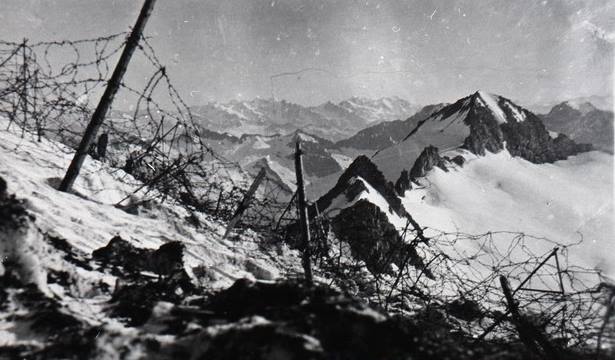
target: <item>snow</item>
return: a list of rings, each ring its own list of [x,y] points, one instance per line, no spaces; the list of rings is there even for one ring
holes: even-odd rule
[[[552,164],[534,164],[517,157],[513,157],[506,151],[481,157],[465,154],[467,161],[462,168],[451,169],[448,173],[436,168],[420,181],[422,187],[407,191],[402,201],[406,209],[421,225],[447,232],[461,231],[468,234],[481,234],[489,232],[507,231],[520,232],[570,245],[583,240],[581,245],[569,247],[570,263],[600,269],[610,276],[615,276],[615,243],[611,240],[614,233],[613,180],[613,156],[602,152],[583,153]],[[544,253],[553,247],[553,243],[537,241],[531,245],[535,253]],[[510,236],[502,236],[503,247],[510,244]]]
[[[516,122],[522,122],[526,120],[526,116],[522,109],[521,112],[518,107],[511,103],[507,101],[504,101],[504,106],[505,106],[511,111]]]
[[[342,169],[346,169],[353,161],[354,159],[346,155],[340,153],[330,152],[331,157],[339,164]]]
[[[255,136],[254,139],[252,146],[255,149],[262,150],[271,148],[271,146],[263,140],[263,138],[259,136]]]
[[[297,137],[300,141],[307,142],[318,143],[318,140],[317,140],[313,137],[307,134],[301,132],[297,132]]]
[[[294,171],[284,166],[275,160],[271,159],[271,156],[267,155],[265,159],[270,169],[276,173],[285,185],[289,188],[293,190],[296,188],[296,176]]]
[[[483,104],[494,114],[499,124],[500,123],[506,123],[506,117],[502,109],[498,106],[498,102],[496,98],[492,95],[481,90],[482,91],[478,91],[479,97],[479,101],[481,98],[484,102]]]
[[[43,138],[40,143],[30,140],[28,134],[22,139],[18,130],[12,132],[0,131],[0,176],[6,180],[9,192],[28,200],[30,212],[36,217],[36,225],[44,232],[52,232],[66,239],[73,247],[87,254],[107,244],[112,237],[118,234],[138,247],[155,248],[168,241],[179,240],[186,245],[185,263],[187,268],[204,266],[222,275],[209,285],[214,289],[229,286],[235,279],[251,275],[246,269],[247,260],[260,256],[266,265],[279,269],[283,257],[271,257],[259,250],[256,233],[248,232],[232,242],[220,240],[225,231],[225,224],[201,214],[197,214],[202,225],[200,230],[187,225],[183,220],[189,214],[182,207],[163,204],[156,205],[158,213],[151,216],[129,214],[113,205],[137,188],[138,182],[123,172],[88,157],[74,186],[74,194],[56,191],[53,186],[63,175],[72,157],[72,151],[62,145]],[[6,129],[5,120],[0,119],[0,129]],[[294,260],[287,263],[293,268]],[[139,198],[140,192],[133,196]]]

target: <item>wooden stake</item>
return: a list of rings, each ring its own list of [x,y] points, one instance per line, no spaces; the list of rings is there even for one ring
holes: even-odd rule
[[[546,360],[557,360],[558,358],[555,350],[549,342],[546,336],[523,316],[519,312],[518,302],[514,300],[513,293],[506,277],[501,275],[499,279],[503,291],[505,296],[509,312],[511,313],[513,323],[518,331],[520,340],[524,343],[529,350]]]
[[[308,211],[305,198],[305,193],[303,175],[302,153],[300,140],[297,138],[295,157],[295,165],[297,184],[297,190],[298,208],[300,220],[300,227],[302,239],[302,264],[304,271],[305,279],[308,285],[313,285],[313,280],[310,258],[311,254],[310,247],[310,239],[309,226]]]
[[[223,235],[222,239],[225,239],[229,235],[231,231],[239,221],[242,215],[248,207],[256,191],[264,179],[266,174],[264,166],[259,172],[257,176],[251,185],[234,214],[228,225],[224,235]]]
[[[133,29],[127,41],[123,51],[105,90],[95,110],[82,138],[78,148],[60,185],[58,190],[66,192],[70,191],[74,182],[78,176],[82,165],[87,155],[91,145],[95,139],[98,131],[104,121],[106,115],[113,102],[115,96],[121,84],[121,82],[134,51],[139,44],[139,40],[155,4],[156,0],[145,0],[143,6]]]

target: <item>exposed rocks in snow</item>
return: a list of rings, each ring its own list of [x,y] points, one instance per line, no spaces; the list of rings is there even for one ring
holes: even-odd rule
[[[128,241],[118,236],[116,236],[111,239],[107,245],[94,251],[92,254],[93,259],[99,261],[104,268],[111,266],[114,273],[129,274],[133,275],[148,268],[147,258],[151,250],[138,248]],[[119,267],[123,268],[122,273],[116,268]]]
[[[169,276],[179,271],[183,270],[184,265],[183,262],[183,254],[185,247],[181,242],[176,241],[172,241],[162,245],[148,256],[148,267],[154,272],[162,276]]]

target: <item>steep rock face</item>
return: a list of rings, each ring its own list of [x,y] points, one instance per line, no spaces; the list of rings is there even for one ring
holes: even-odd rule
[[[465,159],[460,155],[459,155],[452,159],[440,156],[438,148],[431,146],[426,146],[414,163],[409,173],[405,168],[401,173],[395,184],[395,189],[400,196],[404,196],[406,191],[412,189],[412,181],[424,176],[435,167],[438,167],[445,171],[448,171],[447,163],[453,163],[461,167]]]
[[[409,172],[405,169],[401,171],[401,173],[395,184],[395,189],[398,195],[400,196],[404,196],[404,194],[407,190],[411,190],[412,188],[411,180]]]
[[[493,114],[488,107],[478,106],[472,106],[469,111],[465,123],[470,127],[470,134],[464,140],[463,147],[478,155],[484,155],[486,151],[497,152],[503,149],[503,134],[498,122],[494,119]],[[472,97],[472,101],[481,101],[480,95],[477,91]]]
[[[407,257],[411,265],[421,268],[424,264],[414,248],[405,243],[394,226],[390,224],[386,215],[375,205],[366,200],[360,200],[352,206],[344,209],[332,220],[333,229],[339,239],[349,244],[353,257],[364,261],[368,269],[373,273],[390,273],[391,263],[401,267]]]
[[[437,166],[438,167],[447,172],[446,163],[444,158],[440,157],[438,148],[431,146],[427,146],[421,153],[415,162],[409,173],[410,178],[414,179],[425,176],[425,174]]]

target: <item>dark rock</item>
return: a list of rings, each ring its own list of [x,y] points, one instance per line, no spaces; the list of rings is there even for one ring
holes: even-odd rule
[[[111,266],[116,274],[125,275],[133,275],[148,268],[148,261],[150,250],[136,247],[126,240],[122,239],[120,236],[116,236],[111,239],[107,245],[92,252],[93,259],[99,261],[103,267]],[[124,271],[118,273],[116,267],[122,267]]]
[[[8,197],[7,187],[8,189],[6,181],[1,177],[0,178],[0,202]]]
[[[184,244],[178,241],[172,241],[162,245],[156,250],[149,254],[149,259],[148,266],[150,270],[162,276],[171,275],[183,269],[183,260]]]
[[[463,148],[467,149],[473,153],[479,155],[485,155],[486,151],[494,153],[498,152],[503,149],[503,144],[504,136],[498,122],[494,117],[494,115],[488,108],[481,106],[472,106],[469,110],[467,117],[464,121],[470,128],[470,135],[464,141]],[[479,92],[473,94],[471,99],[474,104],[480,96]]]
[[[423,177],[431,170],[436,166],[440,168],[445,171],[448,171],[446,167],[445,161],[439,154],[438,148],[432,146],[425,147],[419,156],[416,160],[411,169],[409,175],[412,180]]]
[[[389,221],[386,215],[375,205],[365,200],[361,200],[352,206],[343,210],[333,219],[332,226],[337,237],[350,245],[353,257],[364,261],[368,269],[374,273],[388,273],[392,263],[401,266],[407,258],[408,263],[419,268],[424,268],[423,262],[414,249],[405,243],[397,230]]]
[[[456,156],[450,160],[452,162],[459,166],[461,166],[465,163],[465,159],[462,155],[458,155]]]
[[[9,195],[5,192],[0,194],[0,231],[13,231],[26,226],[31,222],[35,220],[35,217],[27,211],[25,200],[18,199],[13,195]],[[4,183],[5,191],[6,189],[6,183]],[[3,186],[0,182],[0,187]]]
[[[186,358],[229,359],[337,359],[341,360],[360,359],[472,359],[465,350],[474,339],[453,334],[443,315],[436,311],[419,312],[414,318],[390,317],[359,300],[320,285],[309,287],[300,282],[260,283],[239,280],[230,288],[212,296],[208,304],[203,305],[205,310],[211,310],[219,316],[215,324],[223,325],[215,331],[205,330],[196,335],[186,337],[178,343],[162,348],[160,353],[167,353]],[[259,316],[260,320],[256,320],[253,316]]]
[[[178,291],[178,287],[174,282],[160,281],[156,282],[152,281],[141,281],[125,284],[120,284],[115,290],[111,300],[111,315],[117,317],[125,319],[129,326],[139,326],[144,324],[150,318],[154,306],[160,301],[165,301],[177,304],[182,301],[186,294]]]
[[[404,196],[405,192],[412,189],[412,185],[410,176],[408,171],[404,169],[401,173],[395,184],[395,189],[396,191],[399,196]]]
[[[463,299],[457,299],[447,304],[447,309],[448,313],[462,320],[471,321],[483,318],[485,314],[482,310],[477,302],[470,300],[461,298]]]
[[[67,288],[72,284],[71,276],[69,272],[63,271],[56,271],[52,269],[49,269],[47,275],[47,284],[51,284],[55,283]]]
[[[80,267],[87,270],[93,270],[86,258],[86,255],[81,253],[76,249],[68,243],[66,239],[47,233],[46,232],[45,238],[54,248],[64,253],[63,258],[67,261],[72,264]]]
[[[192,347],[192,358],[219,360],[227,359],[246,360],[270,360],[274,359],[285,360],[314,360],[327,358],[320,348],[312,343],[305,335],[291,331],[277,324],[260,324],[255,326],[237,327],[224,331],[216,336],[206,335],[198,339]]]

